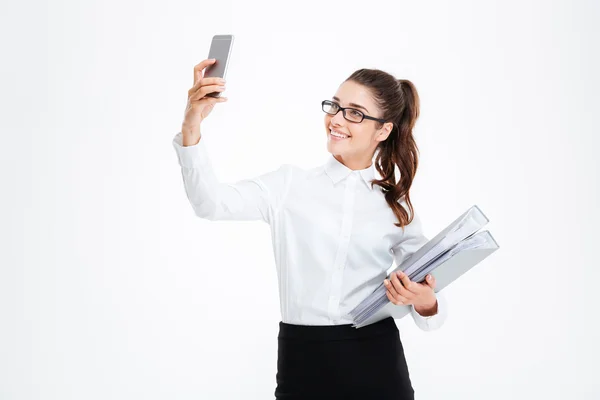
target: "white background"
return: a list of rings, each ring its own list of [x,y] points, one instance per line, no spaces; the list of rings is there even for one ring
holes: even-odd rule
[[[70,1],[1,3],[1,145],[0,399],[274,399],[279,302],[268,226],[259,222],[212,222],[196,218],[187,200],[171,139],[179,131],[194,65],[207,57],[212,35],[233,33],[236,37],[227,77],[229,102],[217,106],[203,126],[203,136],[221,181],[249,178],[288,163],[309,167],[322,163],[328,155],[320,101],[333,95],[341,83],[357,68],[378,68],[414,82],[421,97],[421,114],[415,133],[422,161],[411,194],[427,235],[431,237],[474,203],[491,219],[487,226],[502,248],[446,290],[451,314],[440,331],[421,332],[409,317],[398,322],[417,399],[594,399],[599,397],[598,299],[593,291],[600,276],[597,263],[600,171],[598,160],[599,56],[598,3],[593,1],[331,1],[327,2],[171,1]]]

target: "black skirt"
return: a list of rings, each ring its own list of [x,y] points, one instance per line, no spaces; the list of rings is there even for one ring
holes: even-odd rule
[[[278,351],[275,397],[279,400],[316,399],[341,399],[414,400],[414,394],[398,329],[392,316],[375,323],[358,329],[348,325],[332,325],[318,326],[296,325],[279,322]]]

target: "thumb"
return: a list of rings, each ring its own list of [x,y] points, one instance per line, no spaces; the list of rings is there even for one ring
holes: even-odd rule
[[[435,279],[430,273],[428,276],[427,274],[426,281],[427,285],[433,289],[435,288]]]

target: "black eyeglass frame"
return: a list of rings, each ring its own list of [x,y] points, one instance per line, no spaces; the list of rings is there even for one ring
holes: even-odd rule
[[[388,122],[384,119],[377,118],[367,115],[362,111],[355,108],[349,107],[341,107],[337,102],[330,100],[322,100],[322,110],[329,115],[335,115],[342,110],[344,118],[350,122],[355,123],[361,123],[365,119],[373,120],[382,123]],[[346,110],[351,110],[358,111],[362,116],[361,121],[355,121],[349,120],[346,116]],[[324,109],[325,104],[330,104],[328,105],[335,104],[338,108],[335,114],[328,113]]]

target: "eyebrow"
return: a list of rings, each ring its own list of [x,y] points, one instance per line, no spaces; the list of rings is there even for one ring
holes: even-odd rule
[[[349,103],[349,107],[350,106],[364,109],[366,112],[369,112],[366,108],[358,104],[354,103]],[[337,101],[340,102],[342,101],[337,97],[333,95],[332,99]]]

